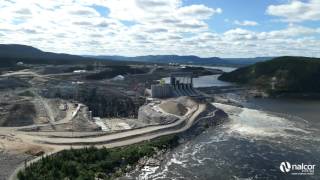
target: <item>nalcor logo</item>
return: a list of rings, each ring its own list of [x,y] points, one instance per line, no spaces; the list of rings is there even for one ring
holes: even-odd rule
[[[285,173],[288,173],[291,169],[291,164],[288,162],[282,162],[280,165],[280,170]]]
[[[281,172],[285,173],[289,173],[289,171],[291,175],[314,175],[315,165],[300,163],[302,164],[290,164],[290,163],[286,161],[287,162],[283,162],[280,164],[280,168]]]

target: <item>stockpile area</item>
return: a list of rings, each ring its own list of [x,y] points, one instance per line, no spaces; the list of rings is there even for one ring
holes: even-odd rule
[[[186,114],[188,110],[187,109],[187,108],[180,103],[173,101],[166,101],[162,103],[159,106],[161,109],[168,113],[173,114],[178,116],[182,116]]]
[[[186,97],[179,97],[181,98],[175,99],[165,100],[165,101],[157,103],[157,102],[150,103],[141,107],[140,107],[139,111],[138,120],[139,121],[145,124],[154,125],[163,125],[172,123],[178,120],[184,116],[188,111],[188,109],[192,109],[193,107],[197,106],[197,104],[192,98]]]
[[[172,123],[178,120],[179,118],[175,116],[169,114],[165,114],[159,110],[156,108],[158,108],[157,105],[149,104],[141,107],[140,106],[138,117],[138,121],[139,121],[145,124],[152,125],[163,125]]]

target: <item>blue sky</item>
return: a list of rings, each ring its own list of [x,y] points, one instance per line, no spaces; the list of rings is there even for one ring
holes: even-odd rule
[[[287,26],[287,23],[274,21],[276,18],[265,13],[267,7],[272,4],[280,4],[281,1],[277,0],[264,0],[260,1],[254,0],[185,0],[183,5],[203,4],[209,7],[218,7],[224,9],[222,14],[211,19],[207,20],[210,28],[216,32],[221,33],[238,26],[233,23],[234,20],[243,19],[250,19],[253,21],[260,22],[258,26],[247,27],[248,29],[262,31],[269,30],[274,30],[279,28],[283,28]],[[100,6],[93,6],[98,12],[107,17],[110,12],[107,8]],[[320,26],[320,22],[313,22],[311,23],[302,23],[304,24],[308,24],[311,26]],[[124,22],[125,24],[132,25],[133,23],[128,22]]]
[[[53,1],[49,0],[3,0],[0,4],[0,42],[31,45],[44,50],[49,51],[77,54],[110,55],[122,55],[129,56],[159,54],[197,55],[203,57],[215,56],[224,57],[245,57],[290,55],[297,56],[313,56],[320,57],[320,0],[57,0]]]
[[[209,7],[219,7],[223,9],[223,13],[213,18],[208,20],[209,27],[220,33],[236,27],[238,26],[232,23],[235,20],[245,20],[249,19],[259,23],[259,26],[246,27],[247,29],[259,31],[270,31],[279,29],[284,28],[288,26],[288,22],[279,21],[279,18],[268,14],[266,12],[267,7],[271,5],[279,5],[283,4],[289,0],[201,0],[185,0],[184,2],[187,4],[204,4]],[[320,27],[320,21],[306,21],[302,22],[299,22],[299,24],[315,28]],[[225,21],[229,19],[229,23]]]
[[[260,25],[267,25],[263,27],[259,26],[250,27],[250,29],[255,30],[271,30],[272,26],[269,25],[272,17],[265,14],[265,11],[268,5],[277,2],[274,0],[235,0],[207,0],[202,2],[209,7],[219,7],[223,9],[223,13],[207,21],[211,28],[218,32],[223,32],[229,29],[236,27],[232,22],[235,20],[247,20],[249,19],[253,21],[259,22]],[[194,4],[201,3],[199,0],[187,0],[186,3]],[[229,23],[225,21],[229,19]]]

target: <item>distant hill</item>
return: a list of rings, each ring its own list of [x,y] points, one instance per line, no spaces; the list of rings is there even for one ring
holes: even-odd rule
[[[239,63],[241,65],[251,65],[256,63],[270,60],[276,57],[255,57],[253,58],[221,58],[225,61],[232,63]]]
[[[215,57],[203,58],[196,56],[189,56],[167,55],[150,55],[148,56],[124,57],[125,56],[90,56],[95,58],[104,59],[108,59],[120,61],[133,61],[142,62],[163,63],[175,63],[184,64],[205,65],[209,65],[228,66],[233,66],[238,67],[253,64],[257,62],[273,59],[270,57],[246,58],[223,58]]]
[[[256,64],[241,68],[229,73],[226,73],[219,77],[220,80],[239,83],[244,84],[255,86],[269,91],[276,92],[320,92],[320,58],[296,57],[279,57],[269,61],[256,63]]]
[[[6,67],[15,66],[17,62],[21,61],[25,63],[34,64],[65,64],[88,63],[92,63],[93,60],[98,60],[93,58],[87,57],[78,56],[76,55],[62,54],[47,52],[42,51],[36,48],[30,46],[14,44],[0,44],[0,67]]]
[[[0,57],[5,58],[3,57],[10,58],[17,58],[24,59],[22,58],[31,59],[35,59],[54,60],[83,60],[88,59],[81,56],[72,55],[66,54],[61,54],[48,52],[44,52],[36,48],[30,46],[13,44],[8,45],[4,44],[0,44]]]
[[[41,50],[30,46],[15,44],[0,44],[0,67],[13,66],[20,61],[31,64],[63,64],[86,63],[92,63],[93,60],[98,60],[108,64],[123,64],[127,62],[158,63],[166,63],[164,64],[173,63],[185,64],[204,65],[231,66],[235,67],[239,67],[256,63],[257,62],[263,61],[271,59],[270,57],[252,58],[226,58],[224,59],[216,57],[203,58],[196,56],[161,55],[138,56],[136,57],[112,56],[80,56],[67,54],[63,54],[48,52],[41,51]]]

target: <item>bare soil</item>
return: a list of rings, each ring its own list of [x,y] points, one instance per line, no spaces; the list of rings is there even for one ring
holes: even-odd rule
[[[31,125],[34,123],[34,119],[36,115],[36,110],[34,104],[27,100],[23,100],[25,101],[15,102],[1,102],[0,105],[1,109],[0,110],[0,126],[13,127]]]
[[[177,102],[171,101],[166,101],[162,103],[159,106],[161,109],[168,113],[173,114],[178,116],[182,116],[186,114],[188,110],[187,109],[186,107],[181,104]]]
[[[10,175],[11,175],[17,166],[18,166],[26,160],[32,156],[25,154],[12,154],[4,152],[0,152],[0,180],[4,180],[8,179]]]

